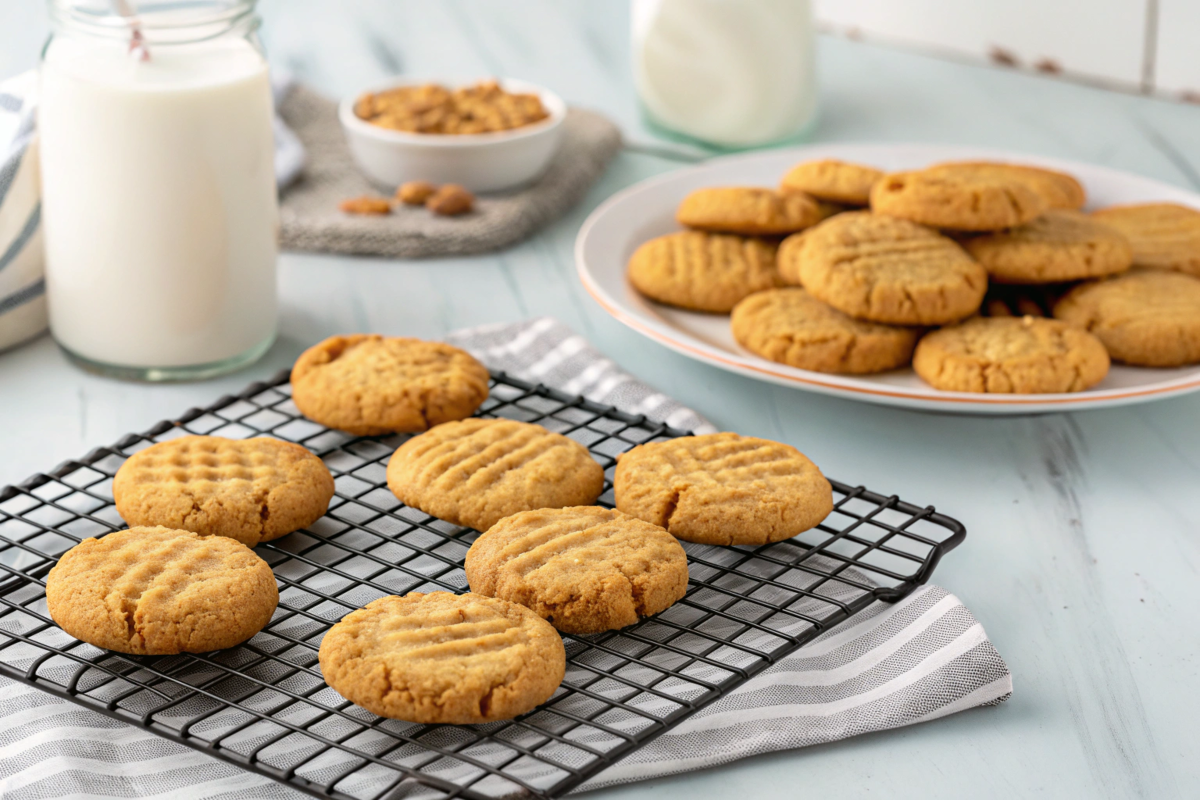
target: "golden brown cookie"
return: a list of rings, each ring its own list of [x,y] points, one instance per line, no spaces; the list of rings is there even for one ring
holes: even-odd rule
[[[604,488],[604,471],[582,444],[537,425],[504,419],[471,419],[441,425],[404,443],[395,451],[387,467],[387,486],[405,504],[447,521],[485,531],[502,518],[527,510],[594,504]]]
[[[801,287],[763,291],[746,298],[732,311],[731,324],[733,336],[741,345],[764,358],[798,368],[828,373],[857,374],[876,373],[908,365],[919,334],[919,329],[880,324],[855,319],[817,300]]]
[[[918,375],[936,389],[960,392],[1026,394],[1076,392],[1089,388],[1102,380],[1108,372],[1110,360],[1103,345],[1095,336],[1058,320],[1030,317],[978,317],[955,326],[934,331],[921,338],[914,355],[913,366]]]
[[[930,229],[908,221],[867,211],[842,213],[805,233],[802,250],[796,257],[801,285],[818,299],[851,316],[865,320],[898,325],[933,325],[951,323],[973,314],[979,307],[987,287],[987,274],[958,244]]]
[[[933,173],[942,172],[979,175],[986,178],[1015,179],[1021,181],[1045,200],[1048,208],[1078,210],[1086,204],[1086,194],[1081,184],[1071,175],[1041,167],[1000,162],[976,161],[943,162],[927,169]]]
[[[797,286],[802,284],[800,272],[803,251],[808,234],[820,228],[819,226],[786,237],[780,244],[776,256],[776,268],[783,284]]]
[[[781,280],[775,266],[776,246],[761,239],[696,231],[683,231],[656,238],[641,245],[629,261],[628,276],[635,289],[652,300],[692,310],[726,314],[744,297],[756,291],[781,285]]]
[[[1043,284],[1106,276],[1127,270],[1132,263],[1133,255],[1129,242],[1114,228],[1078,211],[1051,209],[1030,222],[1005,231],[968,238],[963,246],[987,271],[990,278],[1000,283]]]
[[[1137,270],[1105,280],[1080,284],[1054,306],[1054,317],[1084,328],[1099,339],[1113,359],[1138,366],[1175,367],[1200,362],[1200,278],[1169,271],[1155,270]]]
[[[275,578],[269,566],[248,547],[231,539],[160,527],[137,527],[86,540],[67,551],[49,574],[45,588],[50,617],[69,635],[100,648],[141,655],[200,653],[231,647],[250,638],[269,622],[279,600]]]
[[[1093,212],[1093,217],[1119,230],[1133,246],[1133,266],[1173,270],[1200,276],[1200,211],[1182,205],[1167,203],[1115,206]]]
[[[832,511],[832,487],[816,466],[793,446],[732,433],[717,433],[639,445],[620,456],[613,480],[617,509],[663,528],[678,538],[693,542],[724,545],[758,545],[790,538],[819,524]]]
[[[832,159],[805,161],[792,168],[781,180],[782,192],[803,192],[817,199],[853,206],[865,206],[869,204],[871,187],[886,173],[873,167]]]
[[[688,570],[686,554],[675,538],[661,528],[618,511],[595,506],[526,511],[501,520],[475,541],[466,555],[465,570],[472,591],[524,605],[565,633],[589,634],[626,627],[645,617],[661,612],[683,597],[687,590]]]
[[[709,231],[753,235],[779,235],[792,233],[815,224],[821,219],[821,212],[817,204],[811,197],[799,192],[781,193],[771,189],[751,187],[717,187],[696,190],[687,196],[678,207],[676,217],[680,223],[691,228]]]
[[[1029,222],[1047,209],[1046,200],[1021,180],[982,175],[967,169],[953,169],[944,167],[934,171],[928,170],[892,173],[877,182],[871,191],[871,207],[875,212],[938,228],[966,231],[987,231],[1004,229]]]
[[[507,601],[471,593],[456,595],[447,592],[417,593],[383,597],[344,617],[325,634],[318,652],[324,681],[343,697],[377,715],[419,723],[469,724],[508,719],[531,710],[552,696],[565,675],[565,651],[560,636],[551,625],[526,608]]]
[[[424,431],[440,423],[469,417],[488,396],[489,375],[485,367],[464,351],[443,343],[368,334],[333,336],[304,351],[291,371],[292,400],[303,415],[316,422],[357,435]]]
[[[227,537],[252,547],[310,525],[324,514],[334,493],[334,480],[322,460],[301,445],[263,437],[235,440],[212,436],[187,436],[154,444],[130,456],[117,471],[112,488],[117,511],[130,526],[162,526]]]

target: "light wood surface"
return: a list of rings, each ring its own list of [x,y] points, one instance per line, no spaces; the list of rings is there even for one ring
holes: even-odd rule
[[[621,327],[589,299],[575,277],[571,246],[581,221],[603,198],[637,180],[685,165],[689,152],[650,154],[631,85],[626,4],[610,0],[442,0],[431,2],[272,0],[263,3],[264,39],[273,64],[334,97],[398,72],[433,77],[506,75],[548,84],[571,102],[605,111],[623,126],[631,143],[581,205],[533,239],[495,255],[413,262],[289,253],[280,258],[281,339],[262,362],[238,374],[205,383],[152,387],[86,376],[67,364],[48,337],[0,356],[0,484],[10,483],[276,372],[310,344],[334,332],[365,331],[435,337],[458,327],[551,314],[567,322],[627,369],[706,414],[718,427],[792,442],[836,478],[934,505],[968,525],[969,540],[940,565],[935,580],[960,596],[982,622],[1014,673],[1015,696],[1005,704],[906,729],[599,793],[603,798],[850,797],[923,798],[1200,797],[1200,691],[1196,691],[1200,655],[1200,395],[1110,411],[1004,419],[936,416],[863,405],[758,383],[691,362]],[[1200,109],[830,38],[820,39],[822,110],[815,140],[939,142],[990,146],[1094,162],[1200,189]],[[30,2],[0,4],[0,78],[33,66],[45,35],[44,6]],[[138,310],[113,308],[113,325]]]

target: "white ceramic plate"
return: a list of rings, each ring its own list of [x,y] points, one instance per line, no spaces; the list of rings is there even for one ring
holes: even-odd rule
[[[871,164],[890,171],[917,168],[940,160],[983,159],[1038,164],[1070,173],[1085,185],[1091,209],[1119,203],[1169,201],[1200,208],[1200,196],[1157,181],[1093,165],[984,149],[935,145],[905,145],[831,144],[724,157],[636,184],[610,198],[590,215],[576,239],[576,262],[581,281],[594,299],[615,318],[650,338],[692,358],[740,374],[796,388],[869,402],[950,413],[993,414],[1022,414],[1107,407],[1159,399],[1200,389],[1200,366],[1171,369],[1152,369],[1114,365],[1105,380],[1091,389],[1080,393],[1028,395],[980,394],[936,391],[907,369],[869,376],[841,376],[802,370],[762,359],[735,343],[726,316],[690,312],[650,302],[632,289],[625,277],[626,263],[636,247],[649,239],[680,229],[673,212],[684,196],[699,187],[726,185],[775,186],[786,170],[801,160],[831,157]]]

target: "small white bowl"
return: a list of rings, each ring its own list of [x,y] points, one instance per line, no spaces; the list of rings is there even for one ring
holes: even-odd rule
[[[561,143],[567,106],[558,96],[541,87],[519,80],[503,79],[498,82],[507,92],[537,94],[549,115],[547,119],[511,130],[476,134],[438,134],[403,132],[380,127],[358,117],[354,112],[354,104],[363,92],[342,100],[339,115],[353,159],[364,174],[373,182],[392,191],[406,181],[425,180],[436,184],[457,183],[474,192],[495,192],[515,188],[533,181],[545,171]],[[430,81],[400,80],[364,91],[378,92],[404,85],[419,85]]]

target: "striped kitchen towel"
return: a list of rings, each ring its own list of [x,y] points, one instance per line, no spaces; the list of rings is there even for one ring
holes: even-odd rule
[[[0,83],[0,351],[40,334],[47,325],[36,129],[37,73],[30,71]],[[299,139],[276,116],[275,121],[275,168],[278,185],[285,186],[298,176],[304,166],[305,154]],[[272,75],[272,87],[277,105],[291,87],[291,80],[285,75]]]
[[[1008,668],[979,623],[958,598],[937,586],[923,586],[898,604],[875,603],[840,627],[835,627],[588,781],[581,791],[715,766],[753,755],[823,743],[927,721],[975,707],[999,704],[1010,696],[1013,684]],[[180,798],[233,800],[300,799],[302,794],[180,745],[20,684],[0,679],[0,797],[10,800],[68,796],[80,800],[107,798]],[[700,415],[627,374],[561,323],[545,318],[509,325],[489,326],[453,333],[446,339],[475,353],[491,367],[689,430],[713,430]],[[366,777],[353,790],[367,797],[382,788]]]

